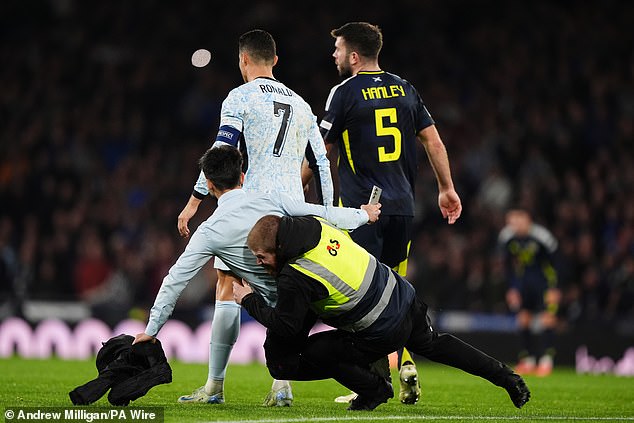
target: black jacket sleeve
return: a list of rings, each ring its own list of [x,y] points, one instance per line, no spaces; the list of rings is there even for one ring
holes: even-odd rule
[[[289,266],[285,266],[278,277],[278,301],[275,308],[268,306],[260,295],[254,293],[243,297],[242,305],[252,317],[278,336],[289,337],[295,336],[302,332],[308,313],[312,314],[310,303],[328,295],[326,288],[301,273],[296,271]]]

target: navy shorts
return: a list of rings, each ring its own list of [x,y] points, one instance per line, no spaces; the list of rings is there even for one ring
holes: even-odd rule
[[[544,298],[547,288],[541,283],[536,282],[532,284],[525,281],[523,286],[520,289],[520,293],[522,301],[521,309],[522,309],[534,312],[540,312],[546,309]]]
[[[381,215],[377,223],[362,226],[350,233],[353,240],[363,247],[380,261],[397,271],[400,275],[405,276],[407,267],[407,260],[411,242],[413,217],[409,216],[385,216]]]

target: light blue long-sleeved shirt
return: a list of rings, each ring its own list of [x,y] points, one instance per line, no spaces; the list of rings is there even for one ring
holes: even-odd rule
[[[324,218],[342,229],[354,229],[368,222],[368,214],[363,210],[339,207],[327,207],[307,203],[278,192],[260,193],[247,192],[241,189],[236,189],[225,193],[219,198],[217,208],[211,216],[197,228],[184,251],[173,265],[164,279],[151,311],[145,333],[152,336],[156,335],[172,313],[178,298],[189,282],[205,264],[214,256],[219,258],[239,277],[249,282],[254,289],[263,296],[270,305],[274,305],[277,297],[275,279],[256,263],[256,259],[247,246],[247,236],[254,224],[262,217],[269,214],[281,216],[286,215],[293,216],[314,215]]]

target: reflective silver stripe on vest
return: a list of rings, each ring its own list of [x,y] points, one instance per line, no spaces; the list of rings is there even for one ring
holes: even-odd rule
[[[356,306],[362,299],[365,295],[371,284],[377,264],[376,259],[371,255],[369,262],[361,284],[357,292],[336,275],[324,267],[308,259],[304,258],[297,259],[295,263],[305,269],[319,276],[328,282],[338,291],[350,299],[349,301],[339,306],[329,313],[325,311],[324,315],[327,316],[347,311]]]
[[[349,325],[341,326],[340,329],[355,332],[365,329],[375,322],[387,306],[396,285],[396,279],[392,271],[390,271],[388,281],[379,301],[367,314],[356,322]]]

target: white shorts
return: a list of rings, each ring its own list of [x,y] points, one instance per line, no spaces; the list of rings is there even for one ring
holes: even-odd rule
[[[214,257],[214,263],[213,268],[228,272],[230,272],[231,271],[227,265],[218,257]]]

